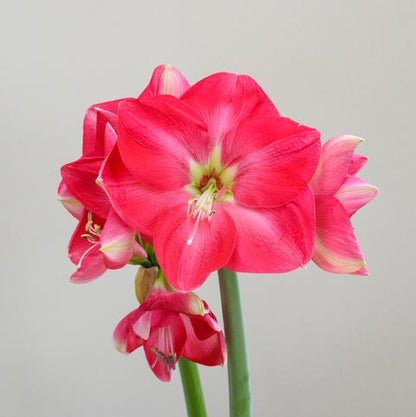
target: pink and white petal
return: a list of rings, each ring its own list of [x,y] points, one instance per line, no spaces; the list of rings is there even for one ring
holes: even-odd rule
[[[87,250],[81,257],[77,266],[77,270],[71,275],[70,281],[74,283],[86,283],[96,279],[105,273],[107,269],[104,260],[103,254],[99,250],[99,243],[95,243],[90,246]]]
[[[370,274],[369,270],[365,267],[353,273],[355,275],[362,275],[366,276],[370,275]]]
[[[117,269],[126,265],[132,257],[135,240],[135,231],[124,223],[113,209],[110,209],[110,211],[103,229],[100,235],[100,241],[101,245],[100,250],[103,253],[106,266],[111,269]]]
[[[154,70],[149,83],[138,99],[144,101],[158,95],[171,95],[179,98],[184,92],[188,90],[190,86],[189,83],[179,70],[170,65],[159,65]]]
[[[137,308],[131,312],[120,321],[116,327],[114,331],[113,338],[117,349],[124,354],[128,354],[135,350],[143,344],[143,339],[134,332],[133,328],[133,324],[138,321],[143,313],[143,309]]]
[[[360,270],[365,267],[365,262],[364,257],[359,247],[348,215],[341,203],[335,198],[331,196],[320,196],[316,198],[316,242],[313,256],[313,260],[319,267],[330,272],[337,273],[351,274]]]
[[[246,75],[222,72],[211,75],[203,79],[194,85],[182,96],[182,100],[198,110],[202,118],[208,126],[210,137],[221,143],[225,134],[236,127],[241,121],[249,117],[256,116],[275,116],[279,115],[277,109],[254,79]]]
[[[235,183],[233,187],[233,194],[237,203],[249,207],[279,207],[295,199],[306,187],[315,172],[319,160],[320,148],[320,133],[314,129],[299,125],[295,132],[289,136],[279,137],[279,132],[281,124],[279,118],[273,118],[258,125],[258,136],[265,137],[276,135],[277,139],[261,149],[243,156],[236,166],[236,172]],[[258,141],[268,142],[263,137]],[[253,130],[254,141],[256,136]]]
[[[61,168],[61,174],[69,190],[84,206],[87,210],[91,211],[104,218],[107,216],[110,209],[110,202],[105,192],[96,182],[103,158],[99,157],[82,157],[79,159],[65,165]]]
[[[366,156],[358,154],[353,154],[351,157],[348,173],[349,175],[353,175],[357,174],[366,163],[368,159]]]
[[[297,199],[286,205],[279,208],[263,209],[253,209],[237,205],[230,206],[229,213],[235,224],[237,232],[235,249],[226,267],[232,270],[243,272],[274,273],[287,272],[307,264],[311,258],[315,239],[315,218],[314,199],[310,190],[306,189]]]
[[[370,202],[375,198],[378,192],[378,188],[374,186],[356,176],[348,175],[345,181],[334,196],[341,202],[349,217],[351,217],[356,211]]]
[[[146,257],[147,259],[147,254],[144,248],[135,240],[134,239],[133,248],[133,252],[132,257],[145,259]]]
[[[357,146],[364,139],[351,135],[342,135],[330,139],[323,145],[319,164],[311,181],[310,186],[315,195],[332,195],[337,191],[344,181],[350,169],[351,158]]]
[[[84,207],[81,202],[76,199],[69,190],[65,182],[62,179],[58,187],[58,199],[63,205],[73,216],[79,220],[82,216],[84,212]]]
[[[118,143],[121,156],[127,168],[136,178],[148,186],[167,191],[181,188],[190,182],[189,164],[193,161],[207,161],[210,149],[208,136],[201,122],[193,116],[193,111],[173,96],[158,96],[144,103],[137,103],[125,102],[120,105],[119,119]]]
[[[152,323],[152,327],[149,339],[144,343],[144,348],[147,360],[150,367],[156,376],[161,380],[165,382],[170,381],[172,369],[175,369],[176,362],[180,357],[182,353],[183,347],[186,341],[186,332],[182,321],[177,314],[168,313],[164,321],[164,325],[160,327],[155,327]]]
[[[160,264],[170,284],[181,291],[190,291],[201,286],[210,273],[218,269],[226,264],[234,248],[236,230],[233,222],[222,206],[217,207],[216,214],[209,220],[201,220],[198,225],[195,220],[187,215],[187,204],[181,204],[166,211],[158,220],[154,237],[155,251]]]
[[[152,318],[153,312],[151,311],[144,311],[142,315],[133,323],[133,331],[144,340],[147,340],[149,337],[152,325]]]
[[[154,188],[148,187],[135,178],[126,168],[120,156],[117,145],[106,160],[100,173],[100,182],[107,193],[112,205],[122,219],[129,225],[136,230],[149,236],[153,235],[156,222],[160,215],[171,206],[177,205],[181,202],[186,206],[189,196],[186,192],[181,190],[161,191]]]
[[[193,325],[190,318],[185,315],[181,315],[183,321],[186,329],[187,336],[185,344],[181,355],[188,360],[208,366],[216,366],[225,364],[227,356],[227,350],[223,332],[213,332],[209,337],[202,340],[198,338],[194,331]]]

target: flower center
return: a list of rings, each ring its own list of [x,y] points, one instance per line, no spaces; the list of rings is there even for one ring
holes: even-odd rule
[[[234,167],[223,167],[220,159],[221,149],[217,146],[211,153],[208,163],[204,164],[199,164],[192,160],[190,166],[190,171],[191,183],[184,188],[193,196],[188,202],[188,206],[187,215],[195,220],[193,231],[187,241],[187,245],[191,245],[197,232],[200,221],[206,220],[210,222],[216,213],[215,206],[220,203],[229,202],[233,200],[232,187],[235,175],[235,171]]]
[[[101,226],[100,226],[93,221],[92,217],[92,213],[93,212],[89,211],[87,217],[87,222],[85,226],[85,230],[87,233],[82,234],[81,237],[86,239],[91,243],[96,243],[99,241],[99,237],[101,233]]]

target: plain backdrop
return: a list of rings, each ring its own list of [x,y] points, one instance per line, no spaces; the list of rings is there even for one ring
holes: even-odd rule
[[[153,67],[163,62],[175,65],[193,82],[215,71],[249,73],[261,84],[283,114],[321,130],[324,140],[341,133],[354,133],[367,139],[358,149],[370,159],[361,176],[381,188],[378,198],[354,217],[354,225],[371,272],[371,277],[331,275],[310,264],[307,269],[277,276],[241,275],[251,368],[254,416],[311,417],[414,417],[416,413],[416,355],[415,190],[415,1],[383,1],[214,1],[83,1],[2,0],[0,15],[1,64],[0,69],[1,107],[0,197],[1,201],[0,386],[0,415],[6,417],[91,417],[186,416],[178,371],[170,384],[160,383],[148,369],[142,350],[125,358],[112,346],[112,332],[119,319],[136,306],[133,287],[135,270],[131,265],[84,286],[67,282],[74,268],[66,256],[66,246],[76,222],[55,199],[60,166],[80,155],[83,114],[89,104],[137,94],[146,86]],[[200,368],[210,416],[226,417],[228,408],[226,368]],[[214,274],[199,291],[221,320],[217,278]]]

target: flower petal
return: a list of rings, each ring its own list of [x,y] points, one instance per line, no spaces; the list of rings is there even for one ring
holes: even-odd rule
[[[313,259],[316,264],[323,269],[335,273],[355,273],[365,267],[365,262],[364,257],[359,247],[348,215],[340,202],[332,196],[318,196],[316,199],[316,241]]]
[[[191,361],[208,366],[216,366],[225,364],[227,355],[227,350],[224,336],[222,332],[218,332],[212,331],[210,336],[202,340],[198,338],[194,330],[196,326],[204,325],[202,317],[194,317],[185,315],[181,315],[184,324],[186,329],[187,336],[185,345],[182,352],[182,356]]]
[[[83,139],[83,156],[105,156],[114,144],[114,137],[110,136],[106,136],[105,132],[108,122],[112,125],[114,131],[117,127],[117,119],[118,107],[120,102],[128,99],[120,99],[112,101],[99,103],[92,106],[88,109],[84,118]]]
[[[229,207],[228,211],[235,224],[237,233],[235,249],[226,267],[232,270],[243,272],[278,273],[290,271],[306,264],[311,259],[315,237],[315,222],[314,199],[310,190],[306,189],[297,199],[285,206],[271,209],[252,209],[237,205]]]
[[[280,115],[274,105],[254,79],[249,76],[223,72],[214,74],[207,77],[195,84],[182,96],[182,100],[190,105],[198,111],[207,125],[210,136],[220,143],[226,133],[237,126],[241,121],[252,116]]]
[[[81,257],[79,262],[77,266],[77,270],[71,275],[70,281],[76,283],[86,283],[96,279],[105,273],[107,268],[104,262],[103,254],[99,250],[99,244],[97,243],[91,245],[84,253]]]
[[[183,293],[181,292],[169,293],[162,291],[156,291],[154,290],[146,301],[141,305],[149,310],[164,310],[176,313],[180,313],[196,315],[203,315],[205,312],[205,307],[203,302],[195,293],[189,292]]]
[[[189,83],[179,70],[170,65],[159,65],[154,70],[150,81],[148,85],[138,98],[143,101],[158,95],[171,95],[176,97],[180,97],[190,87]]]
[[[121,320],[115,328],[113,336],[115,344],[118,350],[123,353],[128,354],[135,350],[143,344],[143,339],[136,334],[133,329],[133,324],[137,322],[140,318],[143,313],[143,309],[137,308],[131,312]]]
[[[236,165],[236,172],[235,183],[232,190],[237,202],[248,207],[277,207],[285,204],[297,197],[305,188],[315,172],[319,160],[320,146],[320,134],[317,130],[301,125],[283,118],[258,118],[254,124],[251,120],[247,125],[247,129],[242,129],[245,137],[250,136],[255,143],[270,143],[263,148],[243,156]]]
[[[102,185],[107,192],[112,205],[122,219],[128,224],[136,230],[149,235],[153,234],[156,222],[159,216],[172,205],[178,205],[181,201],[185,205],[190,196],[184,191],[179,190],[167,191],[161,191],[144,185],[129,172],[121,159],[117,145],[113,150],[104,163],[103,168],[100,174],[100,181]]]
[[[315,195],[332,195],[337,191],[344,181],[347,174],[350,168],[351,158],[356,147],[364,139],[350,135],[343,135],[332,138],[323,145],[319,164],[310,185]]]
[[[111,209],[108,216],[104,227],[100,235],[101,246],[100,250],[104,255],[105,264],[108,268],[117,269],[125,266],[133,255],[133,249],[135,241],[135,234],[134,230],[125,224],[116,213],[113,209]],[[146,254],[143,249],[144,258]]]
[[[353,175],[354,175],[360,171],[361,169],[366,163],[368,159],[366,156],[358,154],[353,154],[351,157],[350,163],[348,171],[348,174]]]
[[[110,209],[110,202],[105,192],[96,182],[97,177],[103,160],[101,157],[82,157],[79,159],[65,165],[61,168],[61,174],[71,193],[84,205],[86,209],[95,213],[101,217],[106,217]]]
[[[164,317],[163,325],[157,326],[152,322],[152,327],[150,335],[144,346],[145,353],[150,367],[156,376],[162,381],[167,382],[171,380],[171,372],[175,367],[177,361],[180,357],[182,353],[183,347],[186,341],[186,332],[181,318],[176,314],[161,312]]]
[[[176,288],[185,291],[190,291],[200,286],[206,279],[210,273],[225,265],[233,251],[235,239],[235,228],[231,219],[224,209],[220,206],[211,220],[201,220],[197,226],[195,220],[187,215],[187,207],[186,203],[172,208],[165,212],[158,220],[154,237],[155,251],[161,266],[170,284]]]
[[[119,129],[118,133],[120,154],[128,170],[139,180],[145,184],[163,190],[179,189],[190,182],[189,165],[192,160],[199,161],[207,161],[209,154],[209,139],[200,121],[192,114],[192,110],[172,96],[158,96],[144,103],[125,102],[120,105],[119,114]]]
[[[62,179],[58,187],[58,200],[60,200],[63,205],[73,216],[79,220],[82,216],[84,212],[84,207],[81,202],[76,199],[69,190],[65,182]]]
[[[373,200],[378,193],[378,189],[374,186],[356,176],[348,175],[345,181],[338,190],[335,196],[342,204],[348,215],[350,217],[359,209]]]

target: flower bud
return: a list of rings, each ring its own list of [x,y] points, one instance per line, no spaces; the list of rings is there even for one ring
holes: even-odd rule
[[[154,266],[150,268],[139,267],[136,275],[135,282],[135,286],[136,296],[139,302],[141,303],[146,300],[146,299],[152,290],[156,281],[158,273],[158,268]]]
[[[142,100],[159,95],[171,95],[179,98],[184,92],[188,90],[190,86],[188,82],[178,69],[170,65],[160,65],[154,69],[150,82],[139,98]]]

